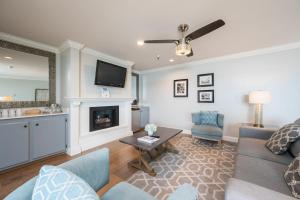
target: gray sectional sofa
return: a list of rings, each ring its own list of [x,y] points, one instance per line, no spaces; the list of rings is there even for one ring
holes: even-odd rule
[[[225,200],[297,200],[292,195],[283,177],[285,169],[286,169],[293,159],[300,151],[300,140],[298,140],[292,144],[287,152],[281,155],[275,155],[265,147],[266,140],[270,138],[274,131],[265,129],[253,128],[252,130],[246,129],[240,129],[240,136],[237,151],[234,175],[227,183],[225,194]],[[300,124],[300,118],[295,123]]]

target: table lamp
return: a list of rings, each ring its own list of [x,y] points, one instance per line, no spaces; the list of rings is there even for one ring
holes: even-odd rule
[[[266,104],[270,103],[271,99],[271,93],[268,91],[251,91],[249,95],[249,103],[252,104],[256,104],[255,113],[255,119],[254,126],[257,127],[264,127],[263,124],[263,105]]]

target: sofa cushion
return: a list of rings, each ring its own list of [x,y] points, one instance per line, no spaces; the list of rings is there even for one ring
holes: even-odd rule
[[[133,200],[156,200],[152,196],[140,189],[139,189],[132,185],[125,182],[121,182],[114,186],[107,192],[104,195],[101,199],[106,200],[120,200],[124,199]]]
[[[237,153],[240,154],[250,156],[267,160],[271,161],[288,165],[293,159],[293,158],[287,151],[283,154],[279,155],[274,154],[265,147],[266,140],[259,139],[253,138],[240,138],[239,141],[237,149]]]
[[[290,196],[292,195],[283,177],[283,173],[287,167],[287,165],[282,164],[274,162],[253,157],[244,155],[237,155],[234,176],[234,178],[240,179],[248,182],[256,184],[281,193],[286,194]]]
[[[82,179],[71,172],[58,167],[45,165],[41,169],[35,184],[33,191],[32,200],[51,199],[55,199],[74,200],[72,199],[83,200],[87,199],[90,200],[100,200],[96,192]]]
[[[264,187],[248,182],[239,179],[231,178],[230,178],[226,185],[225,193],[225,197],[224,200],[296,200],[296,199],[292,197]]]
[[[222,129],[218,127],[214,126],[206,125],[194,125],[191,130],[192,133],[199,136],[203,135],[214,136],[222,136]]]
[[[290,144],[300,138],[300,124],[296,124],[294,123],[292,124],[288,124],[284,126],[274,133],[268,141],[267,140],[266,147],[269,148],[273,153],[277,154],[280,154],[284,152],[289,148]]]
[[[300,198],[300,177],[299,173],[300,169],[300,155],[299,155],[291,162],[284,174],[284,177],[288,186],[294,197],[299,198]]]
[[[295,157],[297,157],[297,156],[300,152],[300,139],[297,140],[291,144],[290,148],[288,149],[289,153]]]

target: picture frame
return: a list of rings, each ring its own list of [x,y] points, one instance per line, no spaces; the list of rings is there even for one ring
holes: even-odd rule
[[[214,73],[208,73],[204,74],[199,74],[197,77],[197,83],[198,87],[209,87],[214,86]]]
[[[198,103],[214,103],[214,90],[198,90]]]
[[[49,90],[47,89],[35,89],[35,101],[49,101]]]
[[[174,97],[188,97],[188,79],[177,79],[179,80],[174,80],[173,87],[173,93]]]

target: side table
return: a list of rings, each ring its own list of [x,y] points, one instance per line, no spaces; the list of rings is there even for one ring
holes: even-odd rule
[[[264,127],[256,127],[252,125],[254,124],[248,123],[241,123],[239,129],[239,133],[240,137],[253,137],[263,139],[269,139],[272,134],[281,127],[274,125],[264,125]]]

